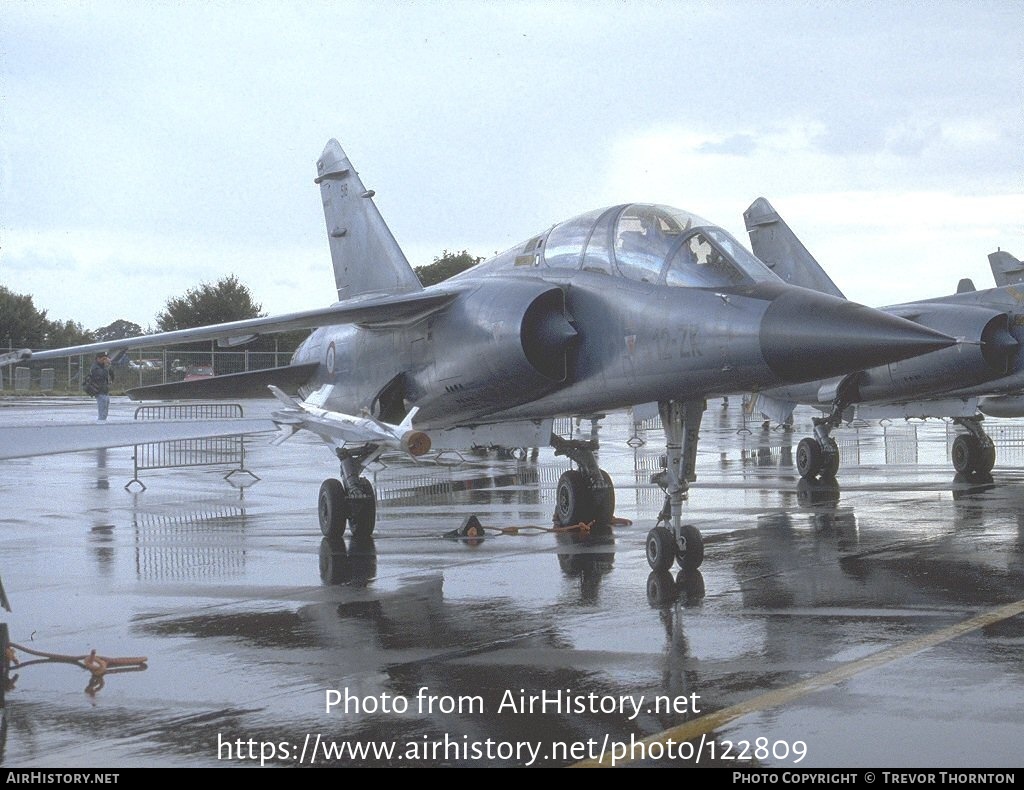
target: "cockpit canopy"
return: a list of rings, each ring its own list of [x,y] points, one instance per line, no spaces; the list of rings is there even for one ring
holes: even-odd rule
[[[649,204],[627,204],[596,210],[568,220],[480,265],[475,272],[522,267],[584,270],[646,282],[676,286],[717,288],[776,279],[769,269],[725,231],[693,214],[666,206]]]

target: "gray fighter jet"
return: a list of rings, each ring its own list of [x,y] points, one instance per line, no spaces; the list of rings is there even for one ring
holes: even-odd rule
[[[951,337],[905,319],[785,283],[725,231],[693,214],[661,205],[627,204],[598,209],[561,223],[443,283],[423,289],[340,144],[331,139],[316,163],[339,301],[327,308],[37,353],[34,359],[208,339],[235,346],[263,333],[316,327],[287,367],[159,387],[148,394],[160,397],[247,395],[272,385],[283,406],[273,417],[281,427],[280,442],[301,428],[319,435],[340,460],[340,477],[323,481],[317,504],[324,534],[369,534],[375,526],[375,492],[362,470],[386,449],[420,455],[429,449],[496,444],[515,447],[551,445],[575,464],[558,481],[554,519],[562,525],[609,520],[614,511],[614,492],[609,475],[598,466],[595,443],[552,434],[554,417],[597,414],[643,402],[658,401],[667,439],[667,470],[659,479],[666,493],[666,509],[646,541],[650,566],[668,569],[676,559],[695,568],[703,558],[703,542],[697,529],[681,523],[682,499],[693,473],[700,422],[709,396],[846,374],[955,344]],[[297,388],[300,399],[284,395],[289,387]]]
[[[957,338],[958,345],[849,374],[758,393],[754,407],[771,419],[786,423],[796,404],[810,404],[829,412],[827,416],[815,419],[814,436],[800,441],[794,458],[799,472],[806,479],[834,477],[839,467],[839,452],[831,433],[845,418],[949,417],[965,430],[954,439],[951,451],[953,467],[961,474],[988,474],[995,463],[995,446],[981,425],[985,415],[997,417],[1024,417],[1024,290],[1010,282],[1019,282],[1021,263],[1006,252],[989,255],[996,282],[1003,287],[977,291],[970,280],[961,280],[954,295],[883,308],[887,312]],[[767,200],[759,198],[743,213],[753,252],[784,280],[841,298],[842,293]]]

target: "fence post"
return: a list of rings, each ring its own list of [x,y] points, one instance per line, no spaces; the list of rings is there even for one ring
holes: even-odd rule
[[[0,624],[0,716],[3,715],[2,711],[5,706],[5,692],[8,681],[8,666],[7,651],[9,644],[9,637],[8,626],[5,622]]]

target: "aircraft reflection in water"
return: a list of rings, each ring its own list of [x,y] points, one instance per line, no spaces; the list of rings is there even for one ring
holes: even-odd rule
[[[951,459],[957,473],[990,473],[997,458],[992,437],[980,425],[985,417],[1024,417],[1024,291],[1019,286],[1022,264],[1006,252],[998,252],[988,256],[998,287],[978,292],[970,280],[961,280],[955,295],[883,308],[889,312],[965,341],[955,346],[837,377],[779,388],[758,394],[756,408],[779,423],[788,420],[796,403],[814,405],[830,413],[815,421],[814,436],[803,439],[797,447],[797,465],[804,478],[834,477],[841,461],[832,432],[845,418],[950,417],[965,430],[952,442]],[[754,253],[786,281],[839,297],[842,293],[767,200],[759,197],[743,214]]]
[[[473,704],[472,714],[435,707],[417,709],[404,716],[386,715],[377,708],[352,715],[335,714],[317,722],[325,740],[364,742],[384,740],[400,743],[491,741],[543,743],[547,756],[549,743],[590,738],[596,731],[627,740],[637,732],[638,722],[623,716],[552,710],[540,716],[494,715],[509,693],[538,696],[546,690],[595,688],[595,668],[579,668],[579,657],[555,610],[522,608],[513,598],[446,599],[442,574],[407,580],[391,592],[354,585],[331,588],[331,599],[298,607],[250,612],[203,611],[137,620],[134,628],[141,637],[202,637],[205,650],[223,650],[237,665],[250,667],[257,679],[268,654],[278,654],[293,674],[291,689],[317,689],[317,701],[323,705],[323,689],[334,689],[343,681],[346,694],[361,699],[416,699],[421,690],[445,689],[446,698]],[[217,743],[217,732],[236,728],[258,739],[280,741],[282,729],[302,720],[301,713],[251,709],[228,711],[244,728],[224,715],[196,717],[187,754],[193,754],[196,743]],[[388,763],[370,753],[325,757],[322,764],[381,766]],[[450,751],[422,764],[473,765]],[[406,766],[421,764],[408,755],[395,765]],[[522,765],[523,760],[505,759],[490,764]],[[185,749],[176,737],[170,747]]]
[[[601,413],[656,401],[666,432],[665,506],[646,542],[651,567],[667,569],[675,560],[696,567],[703,559],[703,541],[695,527],[681,524],[682,502],[694,470],[699,428],[707,397],[851,373],[955,344],[949,336],[898,317],[783,282],[725,231],[691,213],[659,205],[627,204],[596,210],[561,223],[436,286],[424,290],[340,145],[331,139],[316,163],[339,301],[328,308],[39,353],[36,358],[212,339],[236,346],[262,333],[318,327],[283,368],[134,390],[136,397],[248,396],[272,386],[284,405],[275,415],[283,440],[299,429],[318,434],[339,456],[341,475],[322,484],[317,505],[324,535],[371,534],[376,520],[376,495],[363,470],[384,451],[399,450],[415,456],[435,449],[497,444],[512,447],[552,446],[576,465],[559,479],[554,518],[560,524],[607,523],[614,512],[614,490],[589,441],[563,438],[551,431],[554,417]],[[283,390],[297,388],[302,400],[290,398]]]
[[[1017,595],[1024,573],[1024,486],[995,484],[990,476],[957,474],[949,486],[954,505],[951,511],[945,503],[936,504],[934,515],[928,508],[937,501],[922,502],[915,517],[906,517],[895,527],[873,523],[870,504],[841,505],[836,481],[809,482],[814,495],[797,511],[779,511],[758,516],[759,546],[743,559],[745,574],[758,582],[744,587],[744,600],[771,608],[780,597],[795,606],[859,606],[880,608],[928,604],[939,606],[950,604],[995,605]],[[1003,541],[993,540],[964,552],[963,544],[973,539],[972,531],[1017,533],[1008,551]],[[787,589],[782,593],[774,586],[781,581]],[[870,525],[868,534],[862,534],[865,519]],[[908,552],[908,544],[926,549]],[[802,529],[805,515],[812,530]]]
[[[348,585],[360,587],[365,586],[377,576],[377,557],[375,543],[371,535],[358,536],[352,535],[347,544],[344,536],[323,537],[320,545],[319,556],[320,577],[326,585]]]

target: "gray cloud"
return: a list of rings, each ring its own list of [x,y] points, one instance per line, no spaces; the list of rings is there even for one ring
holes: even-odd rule
[[[753,153],[757,147],[757,140],[750,134],[738,134],[717,142],[707,142],[699,146],[697,150],[702,153],[742,156],[747,156]]]

